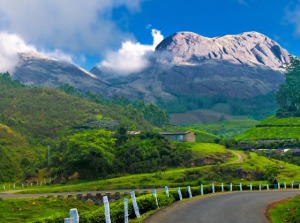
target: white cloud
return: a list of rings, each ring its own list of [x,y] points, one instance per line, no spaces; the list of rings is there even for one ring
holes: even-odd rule
[[[160,31],[153,29],[152,28],[153,44],[151,45],[144,45],[138,42],[135,43],[129,40],[122,43],[122,48],[117,51],[111,51],[106,55],[106,59],[101,62],[98,66],[101,69],[105,69],[117,74],[122,75],[128,75],[128,74],[140,71],[146,68],[149,64],[148,60],[150,53],[154,51],[156,46],[161,42],[164,38]]]
[[[300,1],[296,1],[299,3],[295,5],[294,4],[290,4],[285,10],[285,20],[289,23],[294,25],[295,27],[295,36],[300,37],[300,5]]]
[[[0,31],[5,31],[11,33],[15,33],[27,42],[32,43],[40,49],[60,49],[65,52],[73,53],[83,53],[100,54],[110,47],[116,47],[127,38],[133,38],[131,34],[124,32],[118,28],[112,17],[114,7],[115,8],[124,6],[132,13],[139,10],[140,4],[142,0],[60,0],[32,0],[28,1],[16,0],[0,0]]]
[[[11,73],[13,72],[15,67],[18,63],[19,59],[18,52],[36,52],[35,46],[27,45],[21,38],[14,34],[10,34],[2,32],[0,34],[0,72],[7,72],[7,71]]]
[[[34,46],[30,44],[27,44],[22,38],[15,34],[11,34],[4,32],[0,32],[0,72],[7,72],[8,70],[12,75],[14,71],[19,62],[19,57],[18,53],[40,53],[49,57],[60,60],[68,62],[73,63],[72,56],[61,51],[57,49],[53,51],[40,50],[40,51]]]

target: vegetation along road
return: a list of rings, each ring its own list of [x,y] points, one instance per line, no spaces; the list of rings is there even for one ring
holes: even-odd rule
[[[236,192],[221,194],[209,195],[204,197],[196,198],[186,201],[176,203],[164,209],[159,210],[156,214],[153,215],[143,222],[147,223],[158,223],[162,222],[167,223],[180,223],[184,222],[195,223],[203,222],[208,223],[252,223],[268,223],[268,220],[265,214],[268,205],[279,200],[294,196],[300,192],[300,190],[291,190],[255,192]]]

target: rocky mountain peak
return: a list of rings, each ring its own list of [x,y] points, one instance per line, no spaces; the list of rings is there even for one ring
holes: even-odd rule
[[[154,56],[156,62],[166,64],[168,63],[180,65],[196,65],[205,60],[223,60],[235,64],[240,64],[253,66],[257,65],[261,65],[269,67],[275,70],[283,70],[286,64],[290,62],[289,56],[288,52],[277,43],[263,34],[256,32],[247,32],[237,35],[226,35],[226,36],[210,38],[202,36],[192,32],[178,32],[163,40],[157,47]]]

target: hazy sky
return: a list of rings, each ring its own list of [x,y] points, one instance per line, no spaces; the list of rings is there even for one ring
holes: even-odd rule
[[[15,51],[29,52],[33,51],[40,52],[52,57],[75,63],[88,70],[97,64],[101,66],[112,67],[117,71],[129,67],[128,72],[142,68],[146,65],[145,56],[152,52],[159,41],[172,34],[179,31],[191,31],[207,37],[212,37],[230,34],[237,34],[247,31],[258,31],[272,38],[292,54],[300,56],[300,0],[168,0],[9,0],[0,0],[0,73],[16,62]]]

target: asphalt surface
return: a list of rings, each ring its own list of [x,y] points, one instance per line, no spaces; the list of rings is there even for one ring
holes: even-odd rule
[[[94,191],[90,191],[74,192],[70,192],[52,193],[34,194],[13,194],[10,192],[17,192],[15,191],[9,191],[0,193],[0,198],[6,199],[19,198],[31,198],[45,196],[56,196],[61,195],[63,196],[72,195],[83,194],[81,195],[91,194],[96,195],[94,194],[101,193],[103,196],[105,193],[109,193],[114,194],[115,192],[119,192],[122,194],[126,192],[129,193],[132,191],[139,192],[148,191],[150,194],[152,191],[152,189],[132,189],[128,190],[120,190]],[[163,188],[158,188],[157,191],[161,191],[165,189]],[[170,190],[172,189],[171,187]]]
[[[296,189],[290,190],[283,190],[277,191],[238,192],[210,195],[207,196],[194,198],[186,201],[176,203],[166,208],[162,209],[144,221],[144,223],[268,223],[268,220],[265,215],[267,207],[274,202],[300,194],[300,190]]]

